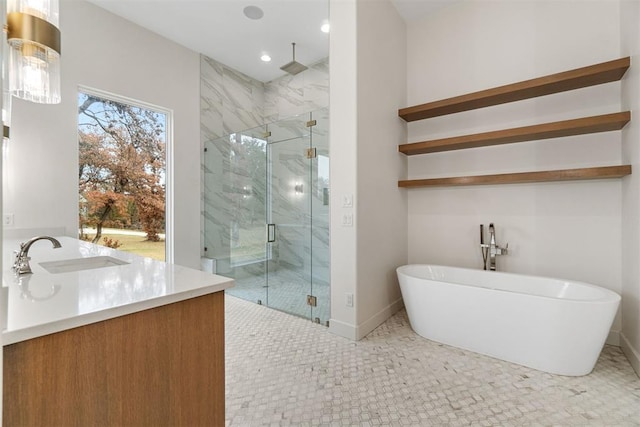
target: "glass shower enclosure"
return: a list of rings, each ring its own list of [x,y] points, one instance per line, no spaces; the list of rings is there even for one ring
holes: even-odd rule
[[[325,324],[329,321],[329,184],[328,109],[323,109],[252,129],[234,133],[205,143],[204,250],[205,257],[215,261],[216,273],[236,279],[236,287],[226,290],[228,294]]]

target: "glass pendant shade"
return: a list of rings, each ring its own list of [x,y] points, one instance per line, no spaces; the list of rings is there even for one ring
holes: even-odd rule
[[[53,104],[60,102],[60,33],[57,27],[59,19],[58,0],[8,0],[7,5],[7,36],[9,47],[9,89],[11,94],[19,98],[38,103]]]
[[[9,48],[7,42],[7,32],[3,30],[2,39],[2,48],[0,49],[2,52],[2,112],[3,134],[3,142],[8,142],[10,136],[11,114],[12,95],[9,89],[9,78],[8,67],[9,57],[8,52]],[[0,8],[0,14],[6,15],[5,3]]]
[[[10,136],[11,114],[11,110],[12,96],[9,90],[8,86],[7,71],[6,73],[7,64],[6,60],[7,59],[3,60],[2,71],[3,82],[2,95],[2,113],[3,135],[3,140],[8,140]],[[3,49],[6,51],[6,44]]]

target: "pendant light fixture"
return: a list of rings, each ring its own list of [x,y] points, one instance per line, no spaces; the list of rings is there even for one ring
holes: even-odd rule
[[[11,114],[12,96],[9,89],[8,68],[8,57],[7,53],[8,47],[5,43],[2,47],[2,113],[3,135],[3,141],[6,142],[9,140],[10,136]],[[2,40],[5,40],[4,35]]]
[[[7,39],[9,46],[9,89],[12,95],[22,99],[38,103],[55,104],[60,102],[60,58],[61,46],[59,26],[59,7],[58,0],[7,0]]]
[[[2,45],[0,49],[2,53],[1,57],[2,65],[1,63],[2,97],[2,113],[3,135],[3,143],[8,143],[10,136],[11,113],[12,97],[9,88],[9,79],[8,68],[9,58],[8,51],[9,47],[7,43],[7,31],[2,31]],[[0,18],[5,17],[6,15],[6,3],[0,0]]]

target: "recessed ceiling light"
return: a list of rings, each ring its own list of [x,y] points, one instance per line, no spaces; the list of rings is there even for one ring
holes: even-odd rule
[[[330,26],[328,22],[324,22],[321,27],[321,31],[324,33],[329,33],[330,31]]]
[[[263,54],[260,58],[263,62],[270,62],[272,58],[267,54]]]
[[[244,8],[243,11],[244,15],[248,18],[253,20],[257,20],[261,19],[264,15],[264,13],[262,9],[256,6],[251,5]]]

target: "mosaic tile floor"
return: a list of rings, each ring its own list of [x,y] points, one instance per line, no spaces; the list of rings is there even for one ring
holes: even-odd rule
[[[423,339],[411,330],[404,310],[392,317],[361,341],[355,342],[333,335],[323,326],[233,297],[226,296],[226,394],[227,426],[518,426],[522,425],[597,426],[640,426],[640,381],[619,348],[606,345],[593,372],[585,377],[565,377],[548,374]]]

